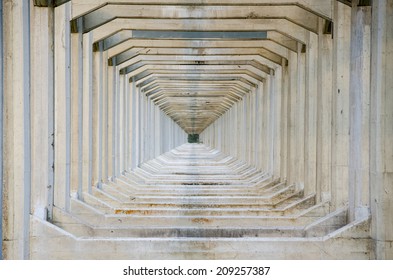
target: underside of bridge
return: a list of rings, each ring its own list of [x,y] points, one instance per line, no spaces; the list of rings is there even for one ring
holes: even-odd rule
[[[0,259],[393,259],[393,1],[389,0],[143,0],[71,0],[0,0],[1,154],[0,230],[1,242]]]

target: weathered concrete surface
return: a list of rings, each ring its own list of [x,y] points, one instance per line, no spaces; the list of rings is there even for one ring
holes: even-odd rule
[[[33,242],[36,249],[33,258],[86,259],[103,259],[107,258],[124,259],[150,258],[155,259],[196,259],[200,258],[241,259],[371,259],[368,218],[347,226],[346,208],[329,213],[331,208],[326,204],[316,204],[315,195],[305,197],[299,186],[282,183],[251,167],[233,158],[200,144],[185,144],[151,161],[145,163],[130,173],[125,174],[109,185],[104,184],[101,189],[95,189],[92,194],[84,194],[84,202],[71,200],[71,212],[67,213],[59,208],[55,208],[54,225],[43,223],[33,217],[32,223],[35,230]],[[40,236],[47,236],[51,242],[61,242],[62,246],[43,252],[39,250]]]
[[[373,2],[372,33],[372,41],[374,42],[372,46],[371,75],[371,89],[372,94],[371,98],[370,165],[370,172],[371,210],[373,217],[371,230],[373,239],[375,243],[375,254],[377,259],[393,259],[393,221],[390,216],[393,212],[393,151],[392,147],[393,131],[391,124],[393,119],[393,98],[392,94],[393,84],[390,74],[393,70],[393,27],[389,23],[393,15],[393,3],[390,1]]]
[[[2,136],[2,237],[4,258],[135,258],[140,254],[129,255],[129,250],[146,247],[146,258],[157,252],[156,258],[231,258],[333,258],[332,252],[337,251],[337,258],[392,258],[391,181],[392,158],[391,103],[391,39],[392,3],[386,0],[374,1],[372,7],[365,1],[308,0],[290,1],[253,0],[159,1],[122,0],[118,1],[55,1],[56,7],[36,7],[46,1],[9,0],[1,2],[3,10],[2,68],[4,79],[1,84],[3,101]],[[185,146],[189,134],[200,134],[199,144]],[[55,240],[64,241],[67,247],[53,247]],[[92,249],[96,246],[105,252],[100,256]]]

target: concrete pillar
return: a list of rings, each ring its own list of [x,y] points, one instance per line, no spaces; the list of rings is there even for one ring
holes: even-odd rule
[[[54,169],[53,155],[54,151],[53,126],[54,115],[53,106],[54,82],[54,54],[53,50],[54,30],[54,8],[39,8],[33,7],[30,12],[31,24],[31,70],[31,145],[32,149],[31,154],[32,159],[31,172],[32,202],[31,208],[32,214],[44,220],[51,220],[52,216],[53,203]]]
[[[296,72],[297,84],[295,108],[296,122],[295,128],[296,148],[296,163],[295,161],[296,169],[294,172],[295,178],[295,182],[303,184],[305,176],[304,177],[305,167],[305,156],[304,158],[305,150],[305,136],[305,96],[305,66],[306,68],[305,59],[306,54],[302,52],[303,45],[300,43],[298,43],[297,52],[297,68]]]
[[[0,260],[3,260],[3,249],[2,251],[3,245],[3,111],[3,72],[3,17],[3,4],[0,0],[0,113],[0,169]]]
[[[263,161],[262,170],[270,173],[269,164],[269,119],[270,121],[269,114],[269,96],[270,80],[268,79],[267,78],[263,84],[263,89],[261,101],[261,107],[262,111],[261,118],[262,116],[261,124],[262,122],[261,139],[262,148],[261,151],[262,151],[261,158]]]
[[[83,34],[83,73],[84,71],[83,79],[83,107],[82,112],[83,124],[82,128],[83,132],[83,142],[82,151],[83,156],[82,175],[82,187],[84,192],[91,192],[92,182],[92,168],[93,146],[92,147],[93,139],[93,64],[92,33]]]
[[[128,171],[131,169],[131,165],[132,139],[132,100],[131,89],[132,85],[129,81],[129,77],[127,75],[125,80],[126,94],[125,92],[126,96],[125,95],[126,101],[126,135],[125,139],[126,145],[126,159],[125,161],[126,171]]]
[[[58,207],[69,211],[70,187],[70,175],[71,153],[71,84],[70,67],[71,59],[70,55],[71,49],[70,36],[70,26],[69,22],[71,14],[71,9],[70,2],[66,4],[55,8],[55,39],[54,43],[55,55],[55,72],[54,76],[55,82],[54,108],[55,114],[54,118],[55,122],[55,138],[54,142],[55,148],[55,165],[54,204]]]
[[[333,32],[334,36],[333,41],[333,70],[332,119],[332,182],[332,206],[335,208],[344,206],[348,201],[349,148],[349,91],[350,69],[350,61],[351,55],[350,50],[351,30],[351,8],[335,0],[334,5],[334,28]]]
[[[97,150],[98,148],[97,154],[98,176],[97,174],[98,187],[101,188],[103,180],[103,170],[104,166],[103,163],[105,162],[104,157],[104,148],[103,150],[104,144],[103,145],[104,137],[104,119],[105,115],[104,104],[104,90],[106,86],[104,76],[104,61],[108,61],[104,57],[103,48],[103,44],[101,41],[99,44],[99,52],[98,67],[99,69],[97,75],[99,80],[98,85],[99,86],[98,91],[98,105],[97,103],[98,111],[98,127],[97,132],[99,140]]]
[[[287,155],[288,153],[287,178],[289,183],[297,183],[297,170],[299,162],[298,163],[297,153],[299,142],[296,138],[301,137],[297,133],[299,118],[297,114],[297,106],[298,76],[297,72],[298,70],[298,62],[297,53],[293,52],[289,52],[289,59],[288,71],[289,75],[288,79],[289,85],[288,83],[289,88],[287,100],[288,134],[287,133],[288,140]]]
[[[138,121],[137,117],[138,103],[138,91],[135,84],[135,79],[136,78],[132,77],[132,92],[131,90],[132,98],[132,164],[132,168],[136,168],[137,164],[138,144]]]
[[[82,107],[83,85],[83,77],[82,50],[83,46],[82,33],[71,33],[71,107],[71,176],[71,193],[77,193],[78,197],[82,199],[82,174],[81,170],[82,166],[82,138],[83,134],[82,125]]]
[[[107,171],[108,179],[113,180],[114,176],[114,121],[115,123],[114,116],[114,91],[115,83],[114,79],[115,73],[115,66],[109,66],[108,65],[107,78],[107,119],[106,123],[107,127],[107,162],[108,166]],[[115,61],[111,64],[115,65]]]
[[[318,86],[318,36],[310,31],[308,34],[308,40],[306,44],[307,48],[306,53],[306,71],[305,75],[306,77],[305,81],[306,85],[305,112],[305,137],[304,141],[305,151],[305,173],[304,186],[306,194],[312,193],[316,193],[317,162],[317,108]],[[281,140],[285,142],[285,139]]]
[[[364,215],[367,210],[369,191],[369,135],[370,88],[371,30],[371,7],[358,7],[357,1],[354,1],[352,7],[351,38],[351,59],[349,100],[350,108],[350,125],[349,148],[349,217],[351,221]]]
[[[275,136],[275,132],[274,134],[276,123],[276,116],[275,97],[276,93],[275,82],[276,77],[274,76],[275,74],[273,69],[270,70],[269,81],[269,91],[268,95],[269,103],[268,108],[269,106],[269,122],[268,137],[269,155],[268,159],[269,163],[269,172],[271,176],[273,176],[274,168],[274,156],[275,148],[276,144],[274,140]]]
[[[2,223],[3,259],[29,259],[29,245],[31,204],[30,200],[31,186],[31,173],[30,102],[30,1],[5,1],[3,5],[3,38],[4,48],[3,65],[4,69],[3,76],[3,109],[4,124],[3,131],[4,142],[3,151],[3,211]]]
[[[332,129],[331,124],[332,80],[332,35],[324,33],[325,25],[325,20],[320,19],[319,22],[318,45],[318,67],[317,71],[318,75],[317,100],[317,201],[331,201],[331,133]]]
[[[71,98],[72,102],[71,115],[71,137],[72,141],[71,150],[71,165],[72,163],[71,172],[71,184],[72,192],[77,192],[77,198],[83,200],[83,138],[84,134],[83,125],[83,81],[84,77],[83,64],[83,34],[81,28],[81,19],[78,19],[78,26],[79,29],[77,33],[71,35],[72,47],[71,69],[72,77],[71,84],[72,94]]]
[[[280,127],[281,121],[281,109],[282,87],[281,89],[282,83],[282,67],[280,66],[275,69],[274,86],[274,92],[273,90],[274,98],[274,125],[273,132],[274,136],[273,139],[274,145],[273,160],[274,158],[273,167],[273,178],[280,178],[281,156],[281,140],[282,142],[281,135]]]
[[[124,75],[121,75],[119,70],[117,66],[116,68],[115,75],[115,92],[114,90],[115,98],[115,110],[114,108],[115,114],[115,160],[114,175],[116,178],[120,176],[121,172],[121,164],[120,166],[121,161],[120,157],[121,149],[121,135],[122,131],[121,118],[121,96],[122,86],[123,86],[121,82]]]
[[[250,93],[246,95],[246,101],[245,105],[246,105],[245,109],[246,117],[246,137],[245,141],[246,149],[246,162],[251,163],[252,161],[251,153],[252,139],[252,128],[251,124],[252,120],[252,112],[251,99],[252,93]]]
[[[282,62],[282,72],[281,95],[281,121],[280,125],[281,145],[281,157],[280,176],[283,181],[287,180],[288,174],[288,155],[289,157],[288,150],[288,103],[289,97],[288,99],[289,93],[289,70],[287,65],[286,67],[284,60]]]
[[[155,126],[154,133],[154,138],[153,136],[154,142],[154,151],[153,158],[157,157],[158,156],[162,153],[161,146],[161,144],[164,140],[164,138],[161,132],[161,128],[160,130],[162,124],[160,116],[160,111],[158,107],[153,104],[153,108],[154,120],[153,122]]]
[[[139,145],[139,152],[140,150],[139,156],[138,165],[144,161],[145,153],[144,155],[144,150],[145,144],[144,146],[145,138],[145,106],[144,101],[145,97],[144,93],[139,92],[139,110],[138,114],[139,118],[139,136],[138,136],[140,140]]]
[[[103,182],[107,182],[109,176],[108,173],[109,159],[110,161],[109,152],[109,107],[108,100],[109,96],[108,73],[110,71],[108,65],[108,54],[106,50],[103,54],[103,84],[102,95],[103,93],[102,100],[102,140],[102,178],[101,176]],[[101,52],[101,45],[100,50]]]
[[[102,108],[103,82],[103,51],[102,41],[97,50],[92,53],[93,64],[92,83],[92,150],[92,186],[100,187],[102,175],[102,169],[101,163],[103,159],[102,156],[102,117],[103,113]]]
[[[125,95],[124,97],[125,91],[124,83],[125,81],[125,75],[119,75],[118,94],[118,102],[117,106],[118,112],[118,138],[117,161],[117,166],[118,170],[117,172],[118,176],[122,173],[125,168],[124,164],[125,148],[124,150],[125,144],[124,138],[125,136],[125,112],[124,108],[125,102]]]
[[[255,98],[255,122],[256,132],[255,136],[256,138],[255,149],[256,167],[260,170],[262,170],[262,162],[263,160],[260,155],[261,151],[260,137],[261,135],[261,122],[260,113],[261,115],[260,99],[262,98],[261,94],[263,85],[262,82],[259,82],[256,89],[254,90],[256,91]]]
[[[392,143],[393,135],[393,80],[391,74],[393,71],[393,25],[391,24],[393,19],[393,2],[388,0],[372,1],[372,42],[371,55],[372,59],[371,64],[371,102],[370,145],[370,175],[371,209],[372,216],[371,223],[371,235],[374,241],[375,247],[375,257],[378,259],[393,259],[393,221],[392,217],[393,209],[393,147]]]

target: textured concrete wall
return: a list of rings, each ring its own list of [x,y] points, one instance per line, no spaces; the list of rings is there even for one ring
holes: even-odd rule
[[[167,10],[164,0],[158,5],[124,6],[122,11],[117,5],[107,5],[96,10],[101,1],[71,1],[57,7],[34,7],[34,1],[1,1],[1,99],[1,189],[0,194],[2,251],[6,259],[30,258],[30,248],[40,249],[43,243],[31,232],[30,218],[43,239],[47,234],[62,235],[47,222],[53,219],[53,207],[70,214],[73,201],[89,200],[94,192],[106,185],[122,183],[122,176],[164,153],[186,142],[188,133],[200,133],[200,141],[254,167],[270,178],[299,186],[306,196],[315,194],[316,203],[326,203],[329,212],[348,207],[351,230],[360,220],[364,224],[371,210],[371,234],[374,249],[364,249],[370,242],[363,228],[361,247],[369,258],[393,259],[392,188],[392,97],[392,33],[393,3],[387,0],[373,1],[373,7],[358,6],[358,1],[352,1],[352,8],[336,1],[300,1],[308,10],[292,3],[281,8],[266,6],[272,1],[259,1],[252,15],[248,6],[241,5],[236,9],[238,1],[227,0],[229,4],[222,7],[200,5],[192,11],[179,4]],[[232,38],[184,39],[186,31],[202,31],[221,37],[224,30],[237,34]],[[348,230],[349,235],[335,236],[336,241],[318,240],[338,246],[341,237],[346,248],[356,248],[350,237],[360,232]],[[241,38],[243,30],[252,31],[268,30],[259,39]],[[180,38],[149,38],[146,29],[157,29],[153,35],[162,36],[175,30]],[[63,236],[73,246],[89,249],[85,242]],[[153,19],[141,19],[139,15],[155,15]],[[321,252],[310,250],[310,258]],[[281,17],[285,10],[291,21]],[[329,20],[334,21],[333,29],[329,30]],[[270,19],[269,14],[276,15],[278,19]],[[128,13],[129,18],[116,16]],[[225,249],[230,245],[217,243]],[[200,4],[217,3],[212,0]],[[126,29],[137,29],[138,34]],[[270,249],[261,245],[261,251]]]

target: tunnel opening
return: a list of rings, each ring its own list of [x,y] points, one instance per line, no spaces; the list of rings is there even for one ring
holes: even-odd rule
[[[199,134],[189,134],[188,137],[188,143],[199,143]]]

